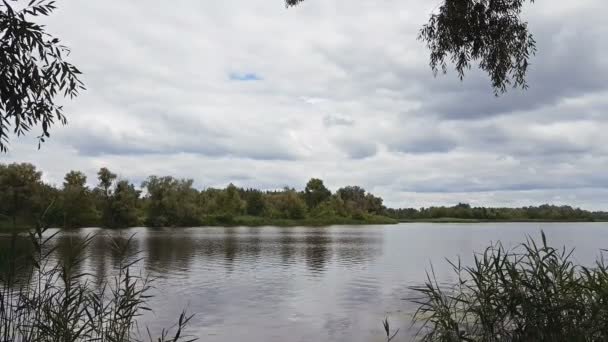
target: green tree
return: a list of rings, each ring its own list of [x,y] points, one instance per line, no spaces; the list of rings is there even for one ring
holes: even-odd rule
[[[248,192],[246,202],[246,210],[248,215],[259,216],[263,215],[265,209],[265,205],[264,198],[262,192],[257,190],[253,190]]]
[[[71,171],[65,175],[62,194],[63,226],[66,228],[73,228],[96,224],[97,214],[91,193],[86,184],[87,177],[81,171]]]
[[[277,193],[267,195],[268,204],[266,209],[267,211],[267,216],[275,218],[302,219],[306,217],[307,210],[307,206],[302,196],[295,191],[290,189],[285,189],[284,191]]]
[[[203,215],[210,215],[219,212],[219,207],[218,202],[222,192],[222,190],[213,188],[209,188],[200,192],[198,201],[198,205]]]
[[[151,226],[178,226],[197,225],[200,221],[199,208],[197,204],[197,200],[199,196],[198,192],[192,188],[193,180],[189,179],[183,179],[179,180],[169,176],[162,177],[154,176],[150,176],[147,180],[143,182],[142,187],[146,188],[147,194],[146,223]]]
[[[380,215],[384,215],[386,211],[386,207],[383,204],[383,199],[375,196],[370,193],[367,193],[365,197],[366,205],[366,211],[373,214]]]
[[[307,204],[309,209],[313,209],[323,202],[329,199],[331,195],[331,191],[326,188],[322,180],[315,178],[311,178],[308,182],[305,188],[304,194],[305,200]]]
[[[347,187],[340,188],[337,192],[340,198],[344,201],[346,206],[352,211],[356,211],[361,212],[366,211],[367,203],[365,195],[366,195],[366,191],[362,188],[358,186],[345,186]]]
[[[13,226],[16,226],[18,221],[24,220],[31,224],[35,220],[40,212],[44,201],[41,197],[42,189],[42,172],[39,172],[34,165],[27,163],[14,163],[7,166],[0,164],[0,219],[4,216],[12,221]]]
[[[102,192],[105,197],[108,198],[112,195],[112,188],[113,184],[117,177],[117,175],[113,173],[108,169],[103,167],[97,172],[99,183],[98,188],[99,188],[104,192]]]
[[[231,183],[227,187],[224,191],[220,193],[218,200],[218,208],[221,214],[225,215],[234,216],[242,214],[245,206],[244,202],[240,196],[239,190],[236,186]]]
[[[522,8],[526,0],[444,0],[436,12],[431,15],[429,22],[422,27],[419,33],[419,39],[425,43],[430,52],[430,66],[436,75],[438,71],[447,72],[447,61],[453,62],[459,78],[463,79],[465,71],[470,68],[472,62],[478,61],[478,66],[489,75],[495,94],[504,93],[508,86],[527,88],[526,78],[530,57],[536,53],[535,39],[528,31],[527,23],[521,19]],[[295,6],[305,0],[285,0],[286,7]]]
[[[113,226],[111,227],[131,227],[139,225],[139,208],[138,204],[141,191],[136,190],[134,185],[125,180],[119,180],[116,184],[111,205],[112,220]]]
[[[67,96],[71,98],[77,96],[79,91],[85,89],[79,78],[80,71],[66,60],[69,49],[60,44],[60,40],[45,31],[45,27],[30,20],[34,17],[50,15],[55,9],[54,0],[32,0],[24,5],[12,6],[15,0],[0,1],[0,143],[0,152],[6,152],[10,129],[18,136],[25,134],[33,127],[40,125],[42,131],[39,137],[39,143],[49,136],[49,128],[57,121],[65,125],[66,121],[62,106],[56,103],[57,96]]]
[[[117,179],[117,175],[113,173],[107,168],[103,167],[97,173],[99,182],[97,188],[95,189],[97,194],[99,194],[99,203],[101,210],[101,222],[103,226],[108,227],[113,227],[117,224],[114,219],[113,206],[114,197],[113,190],[114,181]]]
[[[344,217],[350,216],[343,200],[336,194],[330,196],[327,200],[321,203],[316,207],[310,211],[310,215],[314,217],[321,218]]]

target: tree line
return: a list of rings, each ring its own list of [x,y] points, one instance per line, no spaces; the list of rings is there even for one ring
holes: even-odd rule
[[[0,221],[5,226],[25,227],[34,225],[42,216],[45,224],[56,227],[71,228],[93,226],[113,228],[139,226],[143,225],[154,227],[244,224],[258,225],[268,223],[282,224],[293,221],[306,221],[319,224],[367,222],[388,223],[393,221],[385,217],[387,210],[381,198],[377,197],[358,186],[346,186],[332,193],[320,179],[311,178],[303,191],[287,188],[274,191],[265,191],[241,188],[231,184],[222,189],[210,188],[199,190],[194,187],[192,179],[180,179],[169,176],[150,176],[138,187],[104,167],[97,172],[96,187],[90,188],[87,184],[87,176],[81,171],[71,171],[67,173],[61,186],[53,186],[42,181],[42,172],[30,163],[15,163],[7,165],[0,164]]]
[[[474,220],[501,221],[521,221],[534,220],[557,221],[604,221],[608,220],[608,212],[600,211],[590,211],[572,207],[567,205],[559,206],[546,204],[538,206],[531,206],[516,208],[510,208],[506,207],[500,208],[476,207],[464,203],[449,207],[444,206],[423,208],[417,209],[413,208],[387,209],[387,215],[393,218],[404,221],[411,220],[428,220],[451,219]]]
[[[276,225],[307,224],[394,223],[398,220],[431,220],[446,219],[515,221],[522,220],[588,221],[608,220],[608,212],[593,212],[569,206],[546,205],[517,208],[498,208],[476,207],[461,203],[450,207],[408,208],[394,209],[385,207],[382,199],[357,186],[345,186],[332,193],[319,178],[310,179],[302,191],[292,188],[270,191],[243,188],[230,184],[225,188],[208,188],[201,190],[195,188],[192,179],[180,179],[169,176],[149,176],[139,187],[106,168],[101,168],[97,174],[96,185],[91,188],[84,173],[79,171],[69,171],[60,186],[53,186],[42,181],[42,172],[30,163],[14,163],[8,165],[0,164],[0,227],[32,227],[42,218],[46,225],[69,228],[92,226],[114,228],[141,226],[160,227],[175,226],[228,225],[257,225],[272,224]]]

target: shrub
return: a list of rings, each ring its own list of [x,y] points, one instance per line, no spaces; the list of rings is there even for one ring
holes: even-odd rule
[[[460,262],[450,262],[459,282],[450,286],[440,285],[431,271],[424,286],[412,288],[421,296],[413,301],[420,305],[414,317],[415,323],[420,324],[418,335],[423,341],[608,341],[608,271],[602,253],[592,268],[576,265],[572,259],[572,250],[554,248],[548,245],[545,235],[541,232],[542,238],[541,245],[528,237],[525,243],[511,250],[505,249],[500,243],[487,248],[483,254],[475,256],[473,267],[463,267]]]
[[[136,321],[143,311],[150,309],[145,305],[150,287],[150,279],[146,276],[134,275],[131,270],[133,265],[140,260],[130,247],[132,236],[127,239],[112,239],[111,247],[121,256],[121,261],[117,268],[117,275],[112,279],[94,279],[99,281],[91,285],[91,276],[80,271],[84,257],[83,253],[94,237],[90,236],[81,241],[76,241],[60,253],[68,253],[55,263],[51,261],[56,249],[48,244],[57,233],[49,235],[45,229],[38,228],[29,234],[29,241],[32,247],[25,249],[31,252],[27,259],[21,251],[25,248],[20,244],[21,239],[14,235],[12,239],[11,248],[0,255],[0,324],[0,341],[107,341],[118,342],[139,340],[141,335],[137,328]],[[183,330],[192,317],[182,312],[175,327],[174,334],[170,336],[168,330],[163,330],[160,337],[154,339],[148,331],[149,340],[172,342],[183,341]]]

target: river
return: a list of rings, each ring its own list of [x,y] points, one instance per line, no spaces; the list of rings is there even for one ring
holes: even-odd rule
[[[134,234],[133,249],[141,251],[142,262],[136,266],[155,277],[150,304],[153,311],[141,317],[141,323],[150,325],[153,331],[173,325],[183,307],[195,314],[188,332],[205,341],[250,341],[254,342],[291,341],[382,341],[383,333],[381,320],[388,317],[393,327],[402,329],[395,341],[409,341],[411,332],[410,325],[411,315],[416,307],[408,299],[416,295],[409,288],[423,283],[431,264],[439,281],[446,283],[455,279],[445,258],[455,259],[461,257],[463,264],[470,263],[474,251],[481,251],[491,243],[499,240],[506,246],[515,246],[529,235],[540,240],[540,229],[544,230],[551,245],[574,247],[576,261],[589,265],[596,259],[601,248],[608,248],[608,223],[495,223],[453,224],[409,223],[391,226],[351,226],[276,228],[272,227],[132,229],[120,230],[84,229],[62,233],[57,239],[59,243],[67,244],[81,239],[88,234],[98,234],[87,251],[84,269],[98,276],[110,275],[117,259],[106,243],[110,236]]]

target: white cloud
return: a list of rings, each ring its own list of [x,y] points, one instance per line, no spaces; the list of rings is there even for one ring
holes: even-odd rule
[[[606,209],[608,151],[606,110],[608,106],[606,47],[602,39],[608,29],[602,15],[608,5],[601,0],[537,2],[526,6],[526,13],[540,48],[529,75],[530,91],[515,90],[500,98],[493,97],[488,77],[473,69],[461,84],[453,72],[434,78],[428,67],[427,52],[415,35],[436,4],[421,0],[399,1],[328,1],[308,0],[299,7],[286,10],[281,2],[263,0],[204,2],[189,0],[174,2],[129,2],[109,0],[61,2],[58,10],[48,21],[48,28],[72,48],[71,60],[82,69],[88,90],[75,101],[65,103],[70,125],[52,129],[52,138],[39,152],[32,137],[12,141],[11,151],[2,161],[30,161],[44,170],[47,179],[58,184],[69,169],[82,169],[92,178],[99,167],[106,166],[137,183],[152,173],[194,178],[198,187],[222,186],[230,182],[245,186],[277,188],[287,185],[302,187],[310,176],[323,178],[332,188],[357,183],[385,198],[390,206],[416,206],[465,202],[483,205],[522,205],[556,202]],[[259,80],[243,82],[234,78]]]

